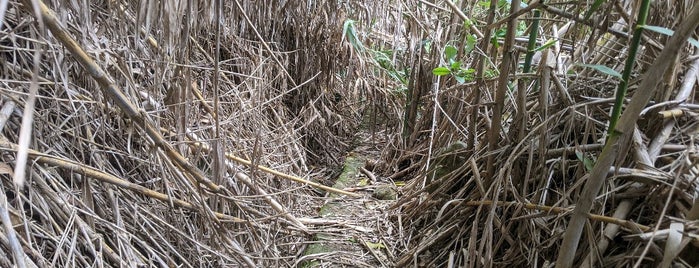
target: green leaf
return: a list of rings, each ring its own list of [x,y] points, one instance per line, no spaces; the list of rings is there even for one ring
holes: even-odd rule
[[[372,54],[373,52],[374,59],[378,62],[390,62],[391,60],[390,56],[388,55],[390,52],[387,53],[380,51],[371,50]]]
[[[550,47],[559,41],[555,39],[549,39],[548,41],[541,46],[535,49],[534,48],[534,52],[541,51],[546,49]]]
[[[494,78],[500,75],[498,70],[488,69],[489,70],[485,70],[484,74],[485,78],[489,79]]]
[[[423,47],[424,47],[427,53],[430,53],[431,51],[432,40],[428,39],[421,41]]]
[[[519,21],[516,30],[516,36],[519,36],[524,35],[524,34],[528,27],[527,23],[524,21]]]
[[[615,70],[603,65],[580,64],[579,65],[578,63],[579,66],[593,69],[603,73],[620,79],[623,78],[621,74]]]
[[[353,31],[355,21],[350,19],[348,19],[344,22],[343,27],[343,36],[345,36],[351,31]]]
[[[587,171],[590,172],[593,170],[594,166],[595,163],[593,159],[588,157],[586,157],[583,159],[583,163]]]
[[[343,41],[346,36],[347,40],[351,43],[353,47],[359,51],[363,51],[364,49],[363,45],[358,39],[355,27],[355,23],[356,21],[349,19],[348,19],[344,22],[343,27]]]
[[[465,51],[467,54],[471,52],[475,47],[477,40],[476,36],[474,34],[470,34],[472,35],[467,36]]]
[[[453,71],[458,71],[461,67],[461,62],[459,61],[455,61],[450,64],[450,70]]]
[[[506,32],[507,32],[505,28],[501,28],[496,31],[495,37],[500,38],[505,38],[506,34]]]
[[[672,36],[674,33],[674,31],[670,29],[664,27],[648,25],[641,25],[640,27],[644,29],[645,29],[662,34],[669,36]]]
[[[647,25],[643,25],[642,28],[652,31],[669,36],[672,36],[674,33],[674,31],[670,29],[664,27]],[[696,40],[698,39],[690,38],[688,40],[689,43],[698,48],[699,48],[699,41]]]
[[[466,30],[467,29],[473,24],[471,20],[467,19],[465,21],[464,19],[463,26]]]
[[[446,45],[444,53],[447,60],[454,60],[458,51],[457,50],[454,46],[450,45]]]
[[[689,38],[688,42],[698,48],[699,48],[699,41],[693,38]]]
[[[583,162],[583,164],[586,170],[589,172],[594,168],[594,160],[591,158],[584,156],[584,155],[581,151],[577,150],[576,149],[575,153],[578,159]]]
[[[438,67],[434,69],[432,71],[434,75],[441,76],[447,75],[451,73],[451,70],[449,68],[443,67]]]
[[[462,83],[464,83],[468,81],[472,81],[475,79],[474,75],[476,71],[472,68],[464,69],[466,68],[461,68],[457,70],[459,71],[453,71],[452,73],[457,81],[457,82]]]

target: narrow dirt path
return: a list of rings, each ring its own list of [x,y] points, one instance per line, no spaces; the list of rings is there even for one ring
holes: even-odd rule
[[[315,234],[313,243],[307,246],[302,258],[297,261],[303,267],[393,267],[392,260],[396,259],[392,254],[391,242],[397,241],[396,237],[398,233],[391,219],[389,207],[395,203],[397,191],[395,185],[391,182],[376,176],[366,168],[366,162],[375,154],[376,148],[367,141],[366,133],[357,134],[361,140],[360,145],[346,156],[342,172],[333,185],[334,188],[349,190],[362,194],[362,198],[353,198],[332,194],[328,195],[318,214],[317,224],[325,226],[321,232]]]

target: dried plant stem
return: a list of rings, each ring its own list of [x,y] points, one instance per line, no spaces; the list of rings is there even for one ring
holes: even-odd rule
[[[450,6],[451,10],[457,14],[462,20],[467,21],[471,21],[461,10],[460,8],[456,6],[453,2],[449,1],[445,2]],[[483,33],[481,33],[474,23],[469,23],[469,28],[477,37],[482,38],[484,37]]]
[[[489,151],[497,151],[499,148],[499,143],[501,139],[502,120],[505,103],[505,98],[508,90],[511,67],[515,61],[513,48],[515,36],[517,28],[517,17],[512,17],[508,22],[507,32],[505,38],[505,42],[503,48],[503,58],[500,68],[500,72],[498,80],[498,86],[495,97],[495,104],[493,110],[493,117],[491,126],[489,133],[488,147]],[[495,153],[488,156],[486,178],[492,178],[495,174]],[[520,8],[521,0],[512,0],[510,7],[510,14],[516,14]]]
[[[480,201],[467,201],[462,205],[469,206],[492,206],[492,205],[504,207],[511,206],[521,206],[528,209],[533,210],[538,210],[550,213],[560,214],[572,212],[573,209],[559,207],[547,206],[529,203],[524,203],[500,201],[495,202],[487,200],[482,200]],[[589,215],[589,219],[603,222],[610,223],[625,227],[633,230],[638,229],[642,231],[647,231],[651,229],[651,227],[639,224],[629,221],[613,217],[610,217],[602,215]]]
[[[295,176],[287,174],[280,172],[268,167],[260,165],[254,166],[261,171],[278,177],[299,183],[305,184],[319,189],[338,194],[357,198],[362,196],[362,195],[327,186]],[[225,153],[225,157],[228,159],[247,166],[253,166],[252,161],[236,156],[231,153]],[[189,145],[208,152],[212,150],[204,143],[193,139]]]
[[[4,192],[0,192],[0,220],[2,220],[5,233],[7,237],[7,245],[9,246],[16,263],[18,267],[26,267],[25,260],[25,255],[23,251],[19,241],[13,225],[9,215],[9,207],[8,202],[6,196]]]
[[[30,158],[35,159],[36,161],[79,173],[106,183],[112,184],[124,189],[130,190],[161,201],[172,204],[179,207],[194,211],[200,210],[195,205],[180,199],[173,198],[167,195],[127,181],[118,177],[98,170],[92,167],[66,159],[64,159],[38,152],[30,149],[28,152]],[[220,220],[235,222],[239,223],[246,222],[245,220],[232,216],[216,212],[212,213]],[[0,150],[13,151],[17,151],[18,145],[12,143],[6,140],[0,140]]]

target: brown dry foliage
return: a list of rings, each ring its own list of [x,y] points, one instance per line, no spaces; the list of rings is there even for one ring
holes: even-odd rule
[[[228,2],[218,9],[214,1],[159,2],[155,1],[54,1],[47,3],[65,29],[106,74],[116,88],[125,94],[127,103],[142,111],[134,118],[121,110],[123,102],[115,102],[110,90],[95,81],[55,36],[34,19],[33,11],[17,1],[10,1],[0,35],[1,86],[4,111],[2,184],[19,242],[28,258],[25,263],[42,267],[63,266],[202,266],[259,265],[268,267],[293,265],[316,227],[308,225],[304,218],[313,217],[322,200],[309,187],[273,176],[240,162],[216,160],[228,153],[284,173],[320,179],[324,170],[312,166],[339,165],[360,122],[367,96],[384,94],[354,82],[365,71],[353,70],[339,79],[335,70],[357,60],[341,43],[345,7],[332,3],[293,1],[252,1]],[[31,112],[34,119],[25,186],[18,189],[12,182],[19,132],[31,85],[37,85],[36,104]],[[161,143],[144,129],[144,125],[155,128],[169,145]],[[0,256],[1,267],[11,267],[12,254]],[[3,234],[1,248],[10,253],[12,242]],[[186,165],[176,161],[169,147],[182,155]],[[199,174],[211,184],[194,182]],[[221,10],[220,28],[216,28],[217,10]],[[216,171],[217,163],[226,163]]]
[[[385,243],[393,266],[549,266],[556,258],[570,210],[577,200],[591,163],[601,150],[616,83],[613,78],[575,64],[599,64],[621,71],[628,48],[629,21],[634,19],[638,1],[608,1],[587,21],[570,19],[589,10],[587,5],[565,4],[541,6],[540,44],[553,37],[559,40],[532,73],[524,74],[519,66],[526,43],[519,39],[513,45],[514,69],[507,78],[515,90],[507,91],[496,147],[489,143],[503,52],[481,37],[474,52],[458,56],[464,65],[479,70],[474,81],[460,85],[450,76],[435,77],[431,70],[443,64],[443,49],[447,44],[464,45],[466,35],[474,33],[445,1],[269,1],[225,1],[219,9],[214,1],[47,1],[62,25],[146,119],[134,118],[76,61],[75,56],[18,1],[10,1],[0,28],[1,157],[0,176],[16,241],[5,228],[0,234],[0,248],[9,253],[13,245],[21,245],[29,266],[257,266],[295,266],[312,234],[327,230],[310,219],[324,200],[308,187],[261,171],[254,164],[321,181],[330,179],[348,151],[367,141],[378,156],[377,172],[385,178],[408,182],[393,210],[398,233]],[[578,265],[606,266],[659,265],[669,252],[666,235],[653,240],[641,234],[652,228],[665,231],[673,222],[683,225],[685,251],[697,250],[689,242],[698,238],[696,220],[687,216],[697,197],[696,117],[696,81],[689,84],[697,69],[696,47],[687,45],[639,123],[637,135],[626,157],[618,161],[594,207],[576,258]],[[678,25],[693,1],[677,1],[653,4],[649,24],[672,29]],[[492,34],[507,23],[490,30],[485,26],[506,17],[504,6],[493,12],[473,1],[457,2],[481,33]],[[34,115],[24,187],[12,183],[20,140],[21,120]],[[630,94],[668,38],[648,31],[634,74]],[[696,265],[697,260],[684,253],[669,259],[680,267]],[[348,19],[353,19],[359,47],[342,29]],[[0,257],[0,267],[9,267],[18,262],[9,254]],[[165,145],[146,131],[148,123],[164,137]],[[227,154],[251,160],[252,165],[223,159]],[[674,117],[662,118],[656,114],[669,109],[682,112]],[[531,24],[532,12],[520,16],[523,30]],[[32,86],[37,87],[35,107],[28,106]],[[686,94],[689,99],[673,103],[678,94]],[[544,91],[535,86],[535,79],[548,87]],[[372,138],[363,141],[357,132],[364,132]],[[184,165],[173,156],[175,151],[183,156]],[[445,166],[449,174],[432,175]]]
[[[585,13],[590,6],[563,3],[538,6],[544,19],[539,28],[539,46],[549,39],[560,40],[548,50],[548,65],[544,57],[532,74],[523,74],[520,66],[524,58],[528,28],[517,36],[511,50],[518,68],[509,74],[500,132],[493,134],[495,93],[499,86],[497,79],[477,75],[475,82],[459,85],[449,76],[429,79],[428,90],[422,89],[422,118],[414,132],[411,162],[420,166],[405,196],[395,205],[402,213],[403,234],[410,239],[404,254],[397,261],[397,265],[442,266],[549,267],[556,259],[570,211],[577,201],[590,169],[602,149],[617,80],[602,73],[575,66],[580,63],[605,65],[621,73],[628,48],[629,18],[635,18],[639,1],[606,2],[592,17],[592,25],[599,26],[593,32],[583,19],[576,22],[569,19]],[[686,44],[674,69],[666,75],[666,79],[639,122],[633,144],[625,157],[617,162],[595,204],[583,238],[577,251],[576,266],[630,267],[636,263],[653,266],[660,265],[664,257],[681,267],[697,265],[691,253],[697,249],[687,243],[696,237],[696,223],[689,215],[697,192],[696,132],[685,131],[696,119],[696,56],[696,47]],[[432,42],[432,50],[438,50],[449,44],[463,45],[465,35],[474,34],[473,30],[465,30],[451,10],[423,9],[415,8],[415,14],[408,19],[406,28],[421,27]],[[668,37],[647,30],[632,79],[630,94],[661,49]],[[483,39],[474,53],[459,56],[467,66],[478,69],[479,60],[485,62],[485,70],[503,71],[502,54],[508,52],[507,41],[500,36],[501,47],[483,51]],[[651,11],[649,24],[674,29],[691,7],[691,3],[679,1],[669,9],[656,2]],[[654,228],[667,231],[671,222],[684,227],[684,242],[666,242],[667,236],[652,242],[640,233],[652,232]],[[508,14],[497,14],[489,21],[487,8],[461,1],[461,10],[472,11],[467,15],[479,25],[486,25],[504,18]],[[424,58],[425,68],[430,69],[444,64],[439,51]],[[683,111],[679,117],[662,118],[657,113],[663,110]],[[523,26],[530,27],[533,15],[529,12],[519,18]],[[457,150],[448,150],[457,140],[465,144]],[[678,256],[670,248],[676,246],[686,252]],[[494,134],[496,146],[487,143]],[[443,159],[460,163],[453,166]]]

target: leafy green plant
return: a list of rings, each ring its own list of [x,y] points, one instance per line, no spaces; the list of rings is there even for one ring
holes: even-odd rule
[[[359,37],[356,25],[357,21],[348,18],[343,24],[343,37],[342,41],[347,40],[358,53],[370,53],[373,63],[388,74],[392,78],[404,85],[407,85],[407,71],[397,69],[393,61],[393,56],[396,51],[392,50],[368,48],[364,46]]]
[[[468,81],[473,81],[476,70],[472,68],[465,68],[460,61],[456,59],[458,51],[457,48],[452,45],[447,45],[444,50],[444,54],[447,65],[438,67],[432,70],[433,74],[439,76],[452,75],[456,79],[458,83],[464,83]],[[471,51],[475,45],[476,38],[473,36],[467,39],[467,43],[465,48],[467,53]]]
[[[355,25],[356,21],[349,19],[348,19],[344,22],[343,27],[343,43],[345,38],[349,41],[352,46],[358,51],[364,51],[364,47],[361,41],[359,41],[356,28]]]
[[[407,85],[408,80],[407,79],[407,72],[404,70],[400,70],[396,68],[392,60],[393,56],[396,52],[392,50],[377,50],[369,49],[373,59],[379,67],[381,67],[390,77],[404,85]]]

